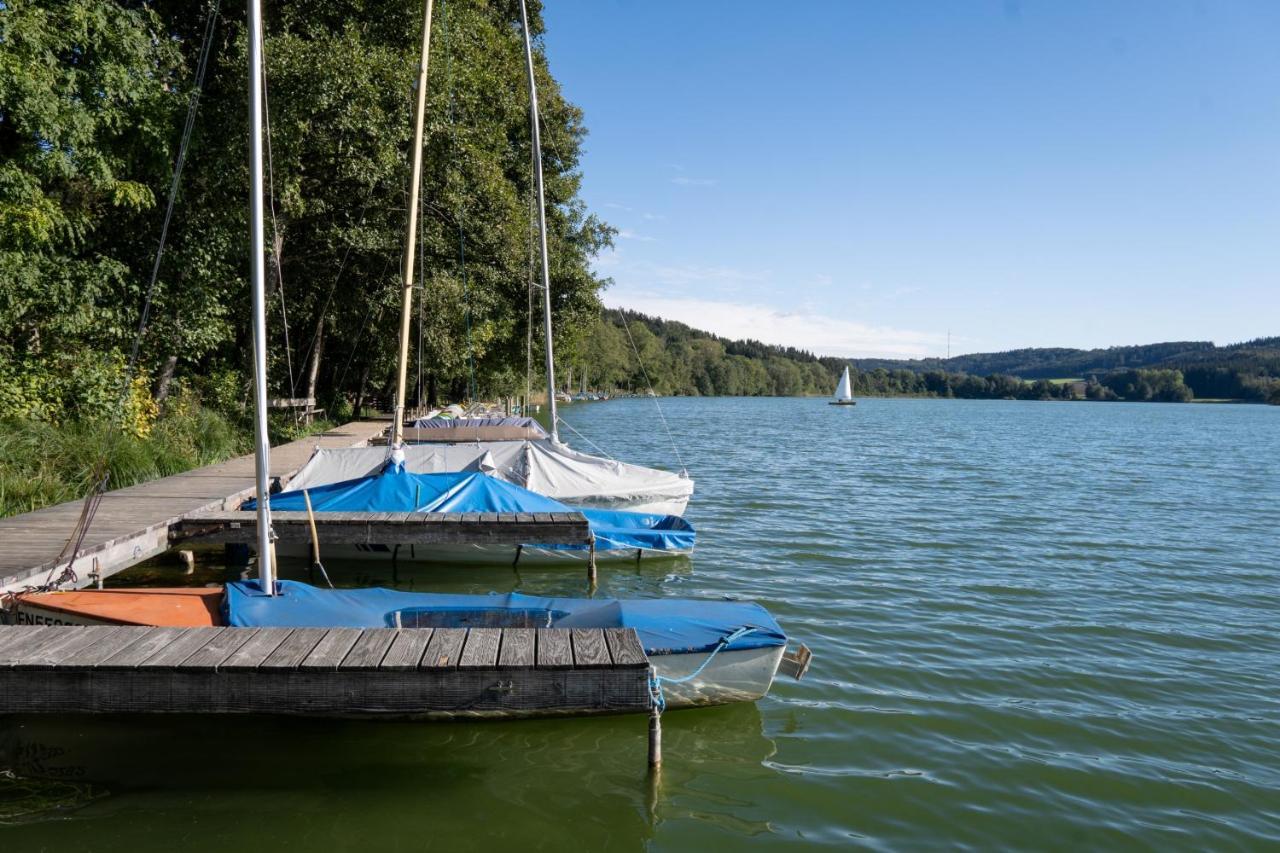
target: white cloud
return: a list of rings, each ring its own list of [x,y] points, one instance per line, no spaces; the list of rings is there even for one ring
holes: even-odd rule
[[[738,284],[760,282],[767,280],[770,274],[767,270],[745,270],[722,266],[680,265],[676,266],[657,265],[633,270],[631,277],[641,276],[656,283],[665,285],[684,286],[696,283]]]
[[[678,176],[670,179],[672,184],[687,186],[713,186],[717,183],[715,179],[701,178],[695,178],[683,176]]]
[[[633,240],[641,242],[653,242],[656,238],[650,236],[637,233],[629,229],[620,229],[617,233],[617,237],[621,239]]]
[[[638,291],[606,292],[605,301],[609,306],[625,308],[676,321],[731,339],[755,339],[771,344],[801,348],[821,355],[902,358],[915,358],[933,356],[945,348],[945,335],[881,326],[874,326],[819,314],[810,310],[788,311],[762,305],[668,296]]]

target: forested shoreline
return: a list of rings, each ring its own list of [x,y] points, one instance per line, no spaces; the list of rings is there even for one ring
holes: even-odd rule
[[[1280,338],[1267,338],[1221,348],[1210,344],[1158,344],[1090,351],[1051,349],[967,355],[948,360],[896,361],[823,357],[795,348],[774,346],[751,340],[727,340],[680,323],[625,310],[607,309],[584,337],[578,356],[571,363],[578,378],[567,385],[600,389],[647,390],[650,383],[657,394],[701,396],[790,396],[830,394],[843,368],[850,365],[854,396],[920,396],[989,399],[1069,400],[1186,402],[1201,398],[1280,403]],[[954,365],[1002,365],[1035,364],[1036,378],[995,370],[983,375],[950,368]]]

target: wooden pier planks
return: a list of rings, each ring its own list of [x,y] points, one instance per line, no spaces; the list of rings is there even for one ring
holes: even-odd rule
[[[91,572],[106,577],[170,549],[169,528],[190,513],[233,510],[254,488],[254,457],[248,456],[109,492],[104,495],[73,566],[80,579],[73,586],[82,587],[92,583]],[[83,511],[83,500],[76,500],[0,520],[0,592],[41,583],[55,570],[60,571],[66,562],[56,562]],[[307,461],[317,446],[331,448],[364,445],[384,431],[386,423],[359,421],[274,448],[271,453],[271,477],[289,477]]]
[[[648,687],[649,665],[633,629],[426,628],[422,629],[192,628],[0,626],[0,714],[49,712],[305,714],[396,717],[515,716],[641,712],[652,707]]]
[[[317,531],[321,545],[393,543],[451,545],[456,544],[517,545],[526,543],[582,545],[590,543],[592,535],[586,517],[576,512],[530,514],[518,513],[437,513],[323,512],[316,515]],[[192,513],[171,525],[171,539],[177,544],[256,543],[256,518],[253,512],[233,511]],[[290,544],[308,544],[312,541],[310,519],[304,511],[272,511],[272,526],[278,542]]]

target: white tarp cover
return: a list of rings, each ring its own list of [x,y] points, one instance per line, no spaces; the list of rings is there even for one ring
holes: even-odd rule
[[[418,444],[403,447],[406,469],[412,473],[436,473],[480,470],[552,498],[574,505],[676,515],[682,515],[695,485],[685,476],[581,453],[551,439],[502,441]],[[318,449],[286,487],[293,491],[367,476],[380,470],[391,452],[385,447]]]

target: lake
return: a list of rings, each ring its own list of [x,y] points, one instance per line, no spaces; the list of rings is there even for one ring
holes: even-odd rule
[[[34,779],[0,777],[0,850],[486,850],[498,848],[699,850],[818,845],[890,848],[1264,847],[1280,844],[1280,638],[1280,408],[1256,406],[866,399],[847,409],[815,399],[667,399],[660,405],[697,490],[687,515],[700,532],[693,559],[601,567],[601,595],[756,598],[816,654],[805,681],[783,680],[758,704],[668,713],[664,718],[664,767],[656,787],[646,782],[644,717],[490,723],[411,724],[294,720],[23,718],[0,721],[0,766]],[[586,437],[620,459],[678,469],[681,464],[650,399],[564,406],[563,417]],[[581,571],[496,568],[400,571],[404,589],[583,595]],[[340,583],[390,583],[389,566],[329,565]],[[164,566],[129,573],[173,582],[178,570]],[[221,567],[203,566],[196,580],[221,580]]]

